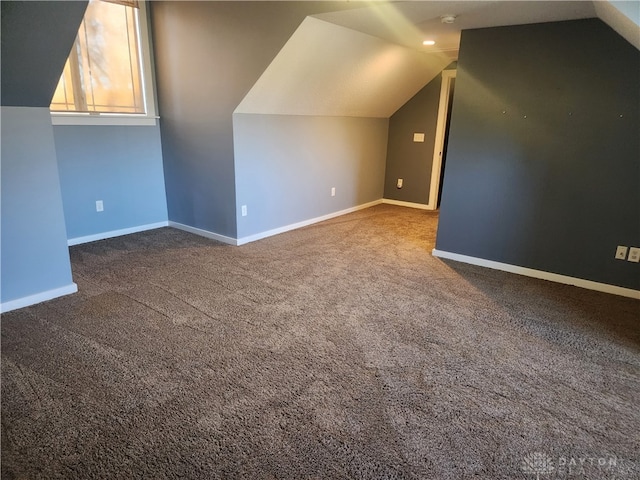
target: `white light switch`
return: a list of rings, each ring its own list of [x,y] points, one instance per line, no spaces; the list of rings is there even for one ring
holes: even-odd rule
[[[425,140],[425,134],[423,133],[414,133],[413,136],[413,142],[424,142]]]
[[[104,211],[104,205],[102,200],[97,200],[96,203],[96,210],[97,212],[101,212]]]
[[[243,216],[247,216],[247,207],[246,205],[242,205],[241,208],[241,215]]]

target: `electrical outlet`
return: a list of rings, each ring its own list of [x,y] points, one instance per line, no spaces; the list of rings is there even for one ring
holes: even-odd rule
[[[104,205],[102,200],[97,200],[96,203],[96,210],[97,212],[101,212],[104,211]]]
[[[398,178],[397,181],[397,188],[400,189],[403,187],[403,180],[402,178]]]
[[[246,205],[242,205],[241,208],[241,215],[244,216],[242,217],[247,216],[247,207]]]
[[[627,255],[628,247],[624,246],[617,246],[616,252],[615,255],[615,259],[624,260],[625,260]]]
[[[336,194],[336,189],[337,188],[333,187],[331,189],[331,195],[333,198]]]
[[[630,262],[639,263],[640,261],[640,248],[636,247],[631,247],[629,250],[629,255],[627,259]]]

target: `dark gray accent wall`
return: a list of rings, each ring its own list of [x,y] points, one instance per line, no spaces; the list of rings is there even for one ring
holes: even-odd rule
[[[617,244],[640,247],[640,52],[598,19],[464,31],[462,36],[436,249],[634,289],[640,289],[640,264],[613,259]]]
[[[438,75],[404,105],[390,117],[384,192],[384,198],[415,203],[427,204],[429,200],[429,195],[434,148],[442,75]],[[425,133],[425,142],[413,142],[413,133]],[[397,178],[403,178],[403,187],[398,190],[397,185]]]
[[[163,153],[169,220],[230,237],[237,237],[232,117],[233,111],[306,16],[310,14],[354,7],[342,2],[152,2],[151,8]]]
[[[52,97],[81,22],[88,2],[84,1],[1,1],[0,5],[1,13],[1,105],[9,106],[49,107]]]
[[[387,147],[386,168],[384,192],[384,198],[428,205],[433,161],[434,147],[442,79],[442,75],[438,75],[392,115],[389,120],[389,133]],[[425,133],[425,139],[423,143],[413,141],[413,133]],[[458,63],[454,61],[444,70],[455,70]],[[397,185],[398,178],[403,178],[403,187],[398,190]]]

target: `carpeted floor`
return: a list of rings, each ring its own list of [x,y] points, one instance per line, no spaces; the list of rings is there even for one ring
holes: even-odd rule
[[[435,213],[382,205],[240,247],[233,247],[167,228],[70,248],[78,294],[2,315],[2,479],[171,479],[463,479],[640,478],[640,305],[638,301],[432,258],[437,218]]]

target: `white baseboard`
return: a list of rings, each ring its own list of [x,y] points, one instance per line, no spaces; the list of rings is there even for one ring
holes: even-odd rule
[[[168,226],[175,228],[207,238],[219,241],[230,245],[239,246],[275,235],[289,231],[333,218],[367,208],[380,204],[382,199],[371,202],[322,216],[270,230],[247,236],[237,239],[219,234],[206,230],[182,224],[177,222],[169,221]]]
[[[165,221],[164,222],[160,222],[122,229],[110,231],[92,235],[67,239],[68,246],[72,246],[95,241],[131,234],[154,229],[169,226],[169,222]]]
[[[29,306],[56,298],[78,292],[78,288],[76,283],[72,283],[65,286],[31,295],[6,302],[0,303],[0,313],[4,313]]]
[[[400,206],[418,209],[429,210],[434,210],[426,204],[417,203],[387,199],[386,198],[382,199],[382,204],[387,204]]]
[[[436,257],[442,258],[508,272],[526,276],[579,287],[597,291],[636,299],[640,299],[640,291],[631,289],[563,275],[494,261],[433,249],[432,254]]]
[[[306,220],[256,234],[243,237],[237,240],[237,245],[242,245],[282,233],[300,228],[324,221],[350,213],[375,206],[380,204],[383,200],[377,200],[370,202],[325,215]]]
[[[214,233],[207,230],[189,226],[187,225],[172,221],[168,221],[168,226],[178,229],[201,236],[207,238],[219,241],[234,246],[238,245],[237,240],[234,238]]]

